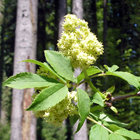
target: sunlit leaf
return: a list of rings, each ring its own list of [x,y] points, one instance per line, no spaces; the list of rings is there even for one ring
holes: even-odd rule
[[[127,140],[127,139],[120,135],[119,135],[112,133],[109,135],[109,140]]]
[[[89,113],[90,109],[90,100],[88,95],[85,91],[81,89],[77,89],[77,96],[78,100],[77,107],[78,105],[78,110],[80,117],[79,123],[76,131],[77,132],[80,130],[86,118]]]
[[[140,139],[140,135],[132,131],[127,130],[127,129],[122,128],[120,129],[116,131],[115,130],[115,134],[117,134],[128,137],[132,139]]]
[[[90,131],[90,135],[89,136],[90,140],[108,140],[108,131],[103,127],[97,124],[93,126],[92,126]]]
[[[62,80],[62,76],[61,78],[49,65],[45,62],[43,63],[36,60],[28,59],[26,60],[20,61],[23,62],[28,62],[33,63],[42,67],[47,70],[53,75],[54,75],[59,78],[59,79],[63,81],[63,83],[67,83],[66,82],[63,78]]]
[[[12,76],[9,78],[4,82],[3,81],[3,86],[7,86],[12,88],[21,89],[29,88],[40,87],[44,87],[51,86],[58,83],[59,82],[55,80],[47,77],[45,76],[41,76],[36,74],[30,73],[24,72],[26,73],[20,73],[14,76]]]
[[[68,89],[65,85],[61,84],[57,84],[55,85],[50,87],[42,90],[36,97],[35,99],[29,107],[29,108],[26,109],[29,111],[38,111],[45,110],[53,106],[54,106],[66,97],[68,93]]]
[[[97,91],[93,96],[93,98],[91,102],[91,104],[95,103],[98,104],[103,107],[104,105],[103,100],[101,96]]]
[[[132,85],[138,89],[140,88],[140,84],[137,78],[135,77],[137,76],[135,76],[130,73],[126,72],[117,71],[115,72],[106,72],[106,75],[110,75],[119,77],[126,81],[131,85]]]
[[[119,67],[116,65],[111,66],[113,67],[109,67],[106,65],[103,66],[110,72],[115,72]]]
[[[45,52],[45,55],[46,59],[56,72],[61,76],[66,79],[71,81],[76,82],[76,78],[74,76],[74,71],[71,65],[70,59],[69,59],[62,54],[58,52],[47,50],[43,52]]]

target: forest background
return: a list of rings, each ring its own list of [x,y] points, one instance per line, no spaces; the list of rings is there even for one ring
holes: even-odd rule
[[[104,69],[103,65],[106,64],[111,67],[114,64],[119,66],[119,70],[127,71],[135,75],[140,76],[140,19],[140,0],[107,0],[83,0],[83,19],[88,22],[89,26],[91,30],[97,37],[99,41],[103,42],[104,47],[105,51],[104,55],[99,58],[95,65],[103,69]],[[1,13],[0,14],[0,103],[0,116],[1,120],[0,127],[0,140],[9,140],[10,138],[11,126],[10,128],[11,119],[12,97],[12,89],[6,87],[2,87],[2,82],[8,78],[9,76],[13,75],[14,56],[15,42],[15,38],[17,2],[16,0],[1,0],[0,3],[1,7],[0,8]],[[57,45],[59,27],[58,23],[59,19],[58,17],[59,11],[64,12],[59,9],[59,2],[63,5],[64,1],[50,0],[39,0],[38,3],[37,36],[37,42],[36,59],[43,62],[45,61],[44,50],[57,50]],[[112,103],[118,110],[118,115],[113,112],[107,107],[104,111],[110,114],[113,114],[115,118],[125,123],[128,123],[127,129],[132,130],[140,134],[140,101],[139,97],[135,97],[119,101]],[[74,139],[72,133],[72,127],[67,119],[66,123],[66,127],[55,127],[47,123],[39,117],[37,120],[37,140],[70,140]],[[116,89],[114,95],[120,95],[129,94],[134,92],[134,87],[128,85],[124,82],[117,78],[108,77],[106,78],[99,78],[92,82],[102,91],[114,84]],[[67,13],[72,13],[72,0],[67,0],[65,3],[67,2],[66,9]],[[90,88],[86,88],[90,95],[91,93]],[[87,128],[92,125],[87,121]]]

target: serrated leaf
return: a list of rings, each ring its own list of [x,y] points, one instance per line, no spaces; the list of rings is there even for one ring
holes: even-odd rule
[[[116,65],[111,66],[113,67],[109,67],[106,65],[103,66],[110,72],[115,72],[119,67]]]
[[[104,128],[101,126],[97,124],[93,126],[92,125],[89,136],[90,138],[90,140],[108,140],[108,131]]]
[[[127,130],[127,129],[122,128],[120,129],[116,131],[115,130],[115,134],[119,134],[120,135],[125,136],[132,139],[140,139],[140,135],[132,131]]]
[[[87,72],[88,77],[89,76],[99,73],[103,72],[97,67],[93,66],[90,66],[92,67],[88,67],[90,68],[86,70]],[[80,72],[82,73],[77,77],[77,83],[79,84],[81,81],[82,80],[85,78],[84,72]]]
[[[90,109],[90,100],[88,95],[85,91],[81,89],[77,89],[77,102],[78,110],[80,117],[79,123],[76,131],[77,132],[80,130],[85,120],[89,113]]]
[[[110,87],[110,88],[106,90],[106,92],[113,93],[115,89],[115,86],[114,86]]]
[[[66,83],[66,81],[59,76],[48,64],[44,62],[44,63],[37,61],[38,60],[26,59],[28,60],[24,60],[20,62],[28,62],[33,63],[42,67],[49,71],[49,72],[57,77],[62,81],[64,82],[62,83]]]
[[[44,76],[37,75],[37,74],[30,73],[24,72],[26,73],[20,73],[14,76],[12,76],[9,78],[4,82],[3,81],[3,86],[7,86],[12,88],[21,89],[29,88],[40,87],[44,87],[51,86],[58,83],[59,82],[55,80]]]
[[[109,140],[127,140],[127,139],[120,135],[119,135],[112,133],[109,135]]]
[[[103,100],[101,96],[97,91],[93,96],[93,98],[91,102],[91,104],[95,103],[98,104],[103,107],[104,105]]]
[[[68,93],[68,89],[65,85],[61,84],[57,84],[55,85],[50,87],[42,90],[36,97],[35,99],[29,107],[29,108],[26,109],[29,111],[38,111],[45,110],[53,106],[54,106],[61,101],[66,97]]]
[[[74,71],[71,65],[70,59],[69,59],[62,54],[58,52],[48,50],[43,52],[45,52],[45,55],[46,59],[57,73],[64,78],[71,81],[76,82],[77,82],[75,77],[74,76]]]
[[[138,89],[140,88],[140,84],[137,78],[135,78],[137,77],[132,74],[127,72],[116,71],[118,72],[106,72],[106,75],[110,75],[119,77],[126,81],[131,85],[132,85]]]

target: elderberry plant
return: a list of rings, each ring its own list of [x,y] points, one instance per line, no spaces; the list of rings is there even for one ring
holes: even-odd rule
[[[104,93],[96,88],[91,81],[91,78],[96,78],[100,76],[104,76],[109,75],[118,77],[124,80],[136,88],[136,92],[132,95],[126,96],[122,98],[126,98],[131,96],[135,96],[139,95],[140,83],[140,78],[127,72],[117,71],[118,66],[114,65],[111,67],[104,65],[106,72],[93,65],[96,61],[99,56],[103,54],[103,48],[102,43],[99,42],[94,34],[90,32],[90,30],[88,27],[88,23],[83,20],[78,19],[75,15],[69,14],[65,16],[65,20],[63,24],[63,28],[64,30],[61,38],[58,42],[59,52],[47,50],[44,51],[46,60],[47,62],[41,62],[34,60],[28,59],[21,62],[30,62],[38,65],[41,67],[37,70],[37,74],[27,72],[18,74],[14,76],[12,76],[3,83],[3,86],[8,86],[14,88],[21,89],[30,88],[34,88],[35,92],[32,96],[32,104],[25,110],[34,112],[35,116],[45,118],[47,123],[52,123],[56,125],[61,125],[64,120],[69,116],[71,119],[73,124],[79,120],[79,124],[75,133],[79,131],[84,123],[85,119],[91,120],[94,124],[91,128],[89,136],[89,140],[121,140],[136,139],[140,139],[140,135],[132,131],[130,131],[124,128],[127,124],[120,122],[109,115],[108,115],[103,112],[103,108],[107,106],[116,113],[118,113],[116,108],[112,106],[112,102],[118,100],[111,96],[115,89],[114,85],[111,87]],[[87,82],[94,93],[91,100],[88,94],[83,90],[77,87],[84,82]],[[82,71],[78,77],[74,78],[74,68],[80,68]],[[69,88],[73,89],[70,93]]]

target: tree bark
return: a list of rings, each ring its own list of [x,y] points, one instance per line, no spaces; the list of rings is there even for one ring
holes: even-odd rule
[[[83,19],[83,0],[73,0],[72,3],[72,13],[76,15],[78,18]],[[74,140],[86,140],[88,139],[87,134],[87,126],[86,121],[85,121],[82,127],[79,132],[77,132],[76,134],[72,134],[74,135]],[[80,69],[75,69],[75,73],[74,73],[76,77],[80,74],[81,70],[80,72]],[[82,89],[85,90],[86,90],[86,86],[85,83],[82,84],[78,87]],[[75,132],[77,128],[78,122],[73,126],[73,133]]]
[[[67,13],[67,1],[65,0],[59,0],[59,4],[58,2],[59,6],[58,11],[58,20],[59,18],[58,25],[58,38],[59,40],[61,38],[62,30],[63,32],[62,25],[64,21],[64,17]]]
[[[83,19],[83,0],[73,0],[72,3],[72,13],[76,15],[78,18]]]
[[[26,59],[35,59],[36,57],[36,49],[37,19],[37,4],[38,4],[37,0],[18,0],[17,9],[16,34],[15,41],[14,63],[14,75],[15,75],[21,72],[35,72],[35,67],[33,64],[25,63],[21,62],[20,64],[19,62]],[[12,106],[11,127],[11,140],[35,140],[36,138],[36,120],[34,116],[33,116],[31,112],[26,112],[25,109],[26,108],[30,105],[31,101],[31,94],[33,93],[33,89],[24,89],[26,90],[13,89],[12,96]]]

